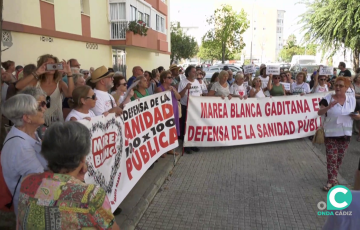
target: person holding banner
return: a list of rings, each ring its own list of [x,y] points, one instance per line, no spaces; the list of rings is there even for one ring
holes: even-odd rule
[[[96,94],[96,98],[97,98],[95,107],[91,109],[94,113],[97,116],[109,113],[115,113],[116,115],[120,115],[122,114],[122,110],[119,106],[118,108],[113,96],[108,93],[114,85],[113,82],[113,77],[114,73],[109,71],[108,70],[105,66],[101,66],[94,71],[91,77],[91,78],[90,82],[95,84],[94,94],[95,93]]]
[[[252,89],[250,91],[249,97],[252,98],[264,98],[265,96],[264,92],[262,88],[262,83],[260,77],[255,77],[252,82]]]
[[[92,184],[86,184],[82,182],[87,171],[86,161],[86,157],[90,151],[91,141],[89,129],[79,122],[56,122],[47,129],[41,148],[41,153],[47,161],[50,170],[42,173],[32,174],[24,177],[21,186],[20,191],[17,224],[18,229],[83,229],[87,228],[92,229],[119,229],[114,216],[111,211],[111,207],[106,192],[100,186]]]
[[[306,83],[307,76],[306,75],[304,72],[299,72],[296,77],[296,82],[293,82],[291,86],[291,93],[294,95],[303,95],[311,93],[310,88],[308,83]]]
[[[161,83],[159,87],[155,89],[155,93],[160,93],[166,91],[170,91],[172,96],[172,101],[174,116],[177,134],[179,137],[180,135],[179,113],[178,102],[181,98],[181,96],[173,86],[171,86],[172,82],[172,73],[169,71],[163,71],[160,76],[160,83]],[[168,154],[173,155],[179,155],[173,150],[172,150],[168,152]]]
[[[212,87],[207,96],[212,96],[221,97],[223,100],[226,96],[230,100],[232,97],[230,93],[229,82],[228,84],[229,75],[228,71],[227,71],[224,70],[220,72],[219,77],[219,82],[215,82]]]
[[[180,81],[178,91],[181,97],[180,101],[182,114],[180,126],[180,135],[179,139],[184,140],[187,111],[188,95],[195,96],[201,96],[202,94],[200,83],[195,79],[196,75],[196,69],[195,67],[190,65],[186,68],[185,73],[186,79]],[[185,153],[190,154],[191,154],[191,151],[197,152],[200,151],[199,148],[195,147],[185,147],[184,149]]]
[[[145,97],[150,95],[147,89],[148,87],[148,82],[145,76],[140,76],[135,79],[134,84],[135,82],[139,82],[134,88],[134,95],[135,96],[131,97],[131,101]]]
[[[327,162],[327,169],[328,179],[327,183],[322,190],[329,191],[333,186],[338,185],[337,176],[345,153],[348,147],[352,133],[353,119],[357,119],[357,117],[351,115],[355,108],[355,98],[347,95],[346,94],[347,89],[349,88],[351,83],[349,79],[344,77],[338,77],[335,82],[335,94],[329,94],[322,99],[319,104],[320,108],[318,112],[318,116],[326,115],[323,124],[325,136],[325,142]]]
[[[70,108],[73,108],[66,118],[65,121],[74,121],[86,119],[87,120],[91,120],[91,117],[95,117],[95,115],[91,109],[95,107],[97,98],[96,99],[96,95],[90,86],[84,85],[86,86],[81,86],[75,89],[72,94],[72,98],[69,100],[69,104]]]
[[[238,73],[235,77],[235,81],[233,85],[231,85],[230,90],[230,94],[234,97],[240,97],[240,99],[247,99],[248,96],[247,91],[248,93],[247,87],[244,86],[244,76],[242,73]]]
[[[280,82],[280,76],[276,75],[274,77],[271,73],[269,76],[269,80],[268,85],[267,87],[271,96],[286,96],[285,87]]]

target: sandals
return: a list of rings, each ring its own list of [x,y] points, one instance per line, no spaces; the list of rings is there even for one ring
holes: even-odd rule
[[[328,191],[333,187],[337,185],[339,185],[339,183],[337,179],[335,179],[335,183],[331,184],[330,185],[329,187],[329,183],[324,186],[323,185],[323,190],[326,191]]]

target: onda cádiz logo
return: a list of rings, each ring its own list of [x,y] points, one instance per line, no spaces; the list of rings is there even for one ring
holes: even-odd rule
[[[338,216],[343,215],[350,216],[352,215],[352,211],[341,211],[346,208],[351,204],[352,200],[352,194],[350,190],[346,187],[345,186],[337,185],[330,189],[327,195],[327,203],[323,202],[325,201],[320,201],[317,205],[318,209],[320,210],[317,214],[321,216],[325,216],[334,215]],[[327,209],[327,211],[324,210]]]

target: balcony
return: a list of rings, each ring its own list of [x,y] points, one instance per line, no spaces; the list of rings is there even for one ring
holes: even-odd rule
[[[157,31],[149,28],[147,32],[147,36],[142,36],[138,34],[134,34],[132,31],[127,31],[128,25],[128,21],[118,21],[114,22],[111,22],[111,45],[116,46],[132,46],[150,49],[156,51],[168,52],[168,45],[167,38],[166,34]]]

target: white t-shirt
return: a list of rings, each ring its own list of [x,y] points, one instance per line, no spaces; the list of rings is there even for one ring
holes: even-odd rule
[[[349,114],[355,110],[356,101],[354,97],[346,95],[346,99],[343,105],[337,104],[333,107],[327,111],[327,114],[325,118],[324,125],[325,137],[330,137],[351,136],[352,132],[353,121],[349,115]],[[329,104],[333,101],[331,93],[326,96],[323,99],[327,100],[328,104]]]
[[[1,91],[2,102],[5,102],[6,100],[7,92],[8,88],[8,84],[4,83],[3,83]]]
[[[328,86],[326,83],[324,87],[323,87],[319,85],[315,88],[314,93],[323,92],[328,92],[329,91]]]
[[[298,84],[294,82],[291,86],[291,93],[294,95],[300,95],[301,93],[308,94],[311,92],[310,89],[309,84],[304,82],[305,83],[299,84]]]
[[[94,113],[97,116],[101,115],[105,112],[107,112],[114,107],[116,107],[117,106],[115,101],[112,95],[111,95],[107,92],[102,91],[95,89],[94,88],[94,92],[96,95],[97,99],[95,107],[91,109]]]
[[[247,90],[246,86],[245,88],[243,84],[241,85],[240,86],[235,83],[231,85],[230,90],[230,94],[234,95],[243,96],[247,95]]]
[[[74,109],[73,108],[66,118],[65,121],[71,121],[69,120],[73,117],[77,119],[78,120],[82,120],[87,117],[94,117],[96,116],[93,111],[89,110],[90,111],[86,114],[80,112]]]
[[[180,93],[186,87],[188,83],[191,83],[191,86],[189,94],[193,96],[201,96],[202,92],[202,90],[200,84],[197,80],[194,80],[194,82],[190,82],[187,78],[185,79],[180,81],[178,88],[178,92]],[[180,100],[180,103],[183,105],[187,106],[188,94],[189,89],[188,91],[187,89],[184,95]]]
[[[350,97],[350,96],[355,97],[355,90],[352,88],[350,86],[346,92],[346,95]]]
[[[202,94],[207,94],[208,92],[208,90],[206,84],[205,85],[204,80],[200,85],[202,92]]]
[[[118,104],[121,104],[125,99],[125,92],[123,95],[119,97],[118,102]],[[111,93],[111,95],[115,95],[117,93],[115,91]]]

